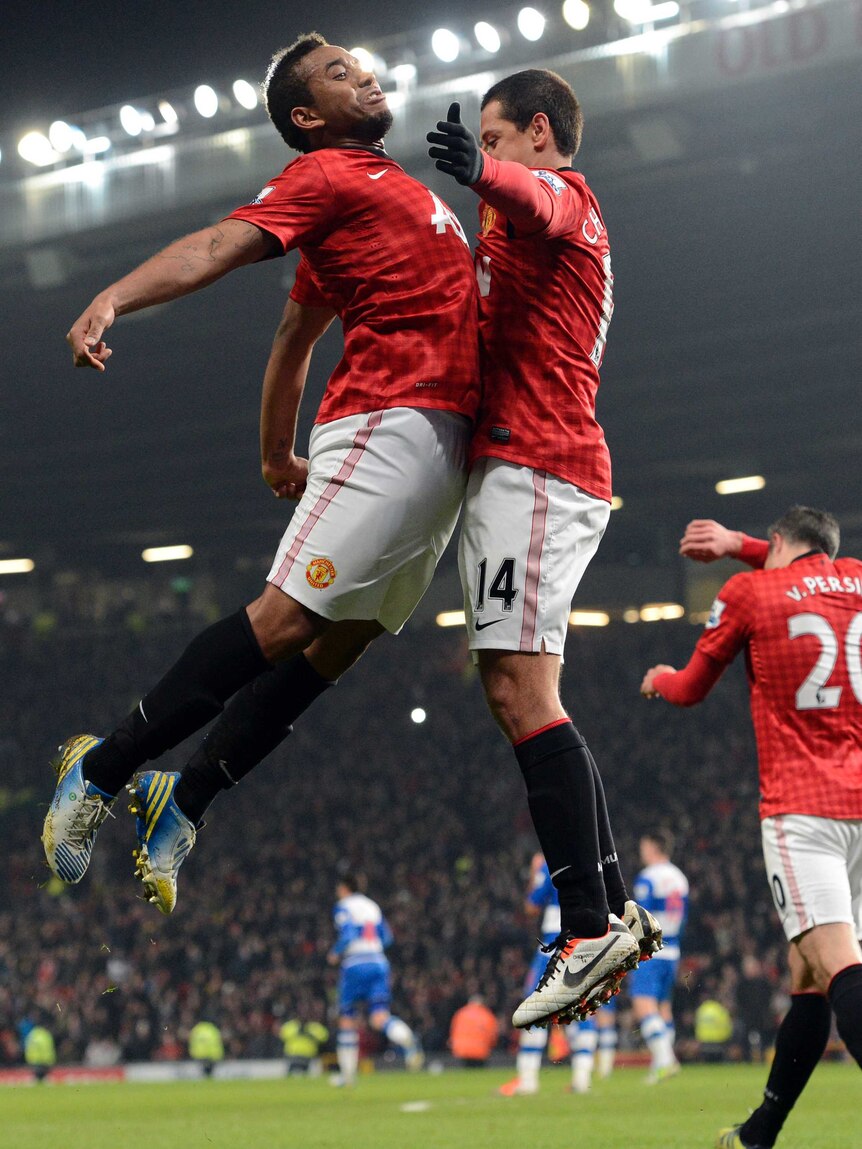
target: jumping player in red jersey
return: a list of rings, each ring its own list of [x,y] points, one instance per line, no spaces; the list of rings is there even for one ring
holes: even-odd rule
[[[228,760],[220,754],[218,736],[181,774],[150,771],[137,776],[138,872],[149,898],[166,914],[175,907],[177,870],[193,844],[202,810],[218,790],[232,785],[284,737],[290,722],[385,629],[397,634],[421,597],[458,519],[466,478],[467,444],[477,407],[479,387],[475,280],[467,241],[456,218],[434,193],[407,175],[382,149],[393,118],[376,80],[351,54],[311,33],[274,57],[266,78],[266,109],[287,144],[301,153],[248,204],[217,224],[180,239],[95,297],[67,334],[75,364],[103,371],[111,353],[102,336],[118,316],[198,290],[238,267],[300,248],[302,260],[266,370],[262,417],[264,475],[278,494],[302,497],[282,541],[262,595],[246,608],[206,629],[107,740],[83,734],[61,746],[58,786],[42,832],[48,863],[62,881],[79,882],[87,867],[94,839],[114,797],[138,769],[216,717],[236,692],[226,736],[242,744],[243,754]],[[294,454],[296,418],[313,344],[337,314],[344,327],[345,351],[330,380],[311,435],[309,463]]]
[[[828,513],[795,505],[770,528],[768,542],[750,538],[707,519],[689,523],[679,549],[699,562],[732,555],[758,569],[733,576],[720,590],[705,629],[687,666],[678,672],[663,664],[648,670],[640,691],[686,707],[702,700],[737,653],[745,653],[759,763],[763,853],[774,902],[790,945],[792,1005],[780,1029],[763,1102],[745,1123],[722,1131],[717,1143],[723,1149],[769,1149],[826,1048],[832,1007],[840,1034],[856,1061],[862,1066],[862,910],[862,561],[838,557],[839,525]]]
[[[475,259],[479,287],[483,401],[471,450],[471,466],[459,552],[470,646],[477,660],[490,709],[513,747],[525,780],[531,815],[561,903],[561,926],[541,980],[514,1014],[514,1025],[525,1027],[592,1013],[640,956],[647,957],[660,945],[659,925],[629,899],[620,873],[599,772],[587,746],[561,704],[559,682],[571,600],[609,521],[611,490],[609,453],[594,411],[600,369],[613,308],[613,282],[607,233],[596,198],[571,163],[581,143],[583,115],[572,88],[554,72],[530,69],[505,78],[488,90],[481,102],[481,145],[461,122],[457,103],[428,137],[437,166],[479,195],[480,234]]]

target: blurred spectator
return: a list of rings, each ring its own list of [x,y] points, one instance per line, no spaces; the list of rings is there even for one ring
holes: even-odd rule
[[[313,1020],[305,1021],[291,1018],[280,1027],[279,1036],[282,1042],[288,1074],[308,1074],[313,1071],[315,1064],[319,1070],[319,1054],[329,1039],[329,1031],[321,1022]]]
[[[211,1021],[202,1020],[194,1025],[189,1034],[189,1055],[194,1060],[200,1062],[205,1076],[211,1078],[216,1064],[224,1059],[224,1046],[221,1033],[217,1026]]]
[[[698,1007],[695,1013],[695,1039],[698,1044],[700,1059],[707,1062],[720,1062],[727,1059],[733,1031],[733,1022],[730,1012],[723,1003],[714,997],[707,997]]]
[[[49,1030],[41,1025],[27,1024],[21,1027],[24,1046],[24,1056],[26,1064],[31,1067],[37,1082],[43,1082],[56,1062],[56,1053],[54,1039]]]
[[[776,1028],[772,1013],[773,983],[765,974],[762,962],[754,955],[748,954],[743,957],[742,972],[736,991],[736,1011],[744,1060],[749,1061],[762,1061],[766,1050],[770,1048],[775,1036]]]
[[[478,1067],[486,1064],[498,1041],[499,1029],[497,1019],[484,1002],[484,998],[479,994],[473,994],[467,1004],[458,1009],[451,1020],[449,1043],[452,1053],[467,1067]]]

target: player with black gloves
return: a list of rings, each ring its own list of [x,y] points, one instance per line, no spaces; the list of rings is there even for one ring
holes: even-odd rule
[[[609,243],[596,198],[571,164],[581,140],[582,112],[571,87],[555,73],[530,69],[501,80],[482,99],[480,140],[461,122],[458,103],[427,137],[436,167],[481,196],[476,264],[479,283],[483,402],[471,448],[471,468],[460,545],[460,561],[469,636],[491,710],[511,743],[524,775],[532,818],[561,902],[561,932],[548,949],[550,957],[540,983],[515,1013],[514,1025],[524,1027],[589,1013],[616,990],[626,970],[660,946],[660,928],[628,896],[618,865],[599,773],[587,746],[562,706],[558,688],[571,599],[608,523],[611,494],[609,454],[594,412],[600,365],[613,306]]]

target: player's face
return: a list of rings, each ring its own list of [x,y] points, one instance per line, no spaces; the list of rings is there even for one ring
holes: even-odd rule
[[[492,101],[482,110],[480,125],[480,138],[484,150],[498,160],[515,162],[530,166],[537,166],[537,154],[533,144],[533,134],[530,126],[522,131],[511,121],[503,118],[500,101]]]
[[[350,139],[369,144],[381,140],[392,125],[392,113],[373,73],[363,69],[357,59],[344,49],[334,45],[321,45],[305,57],[307,83],[313,99],[312,112],[316,114],[317,121],[309,126],[322,127],[327,143]]]

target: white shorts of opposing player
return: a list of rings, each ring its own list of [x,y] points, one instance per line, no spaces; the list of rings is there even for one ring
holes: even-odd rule
[[[492,649],[563,654],[572,599],[605,531],[610,513],[609,504],[546,472],[492,458],[478,459],[469,477],[459,548],[459,564],[464,597],[470,650]]]
[[[833,819],[799,814],[785,814],[765,818],[761,824],[763,854],[774,903],[788,942],[815,926],[833,923],[847,923],[854,927],[856,937],[862,936],[862,821]]]
[[[457,522],[466,484],[466,453],[472,423],[462,415],[440,410],[399,407],[369,414],[355,415],[315,426],[310,437],[307,487],[280,545],[267,580],[327,620],[378,620],[389,632],[398,633],[422,597]]]

